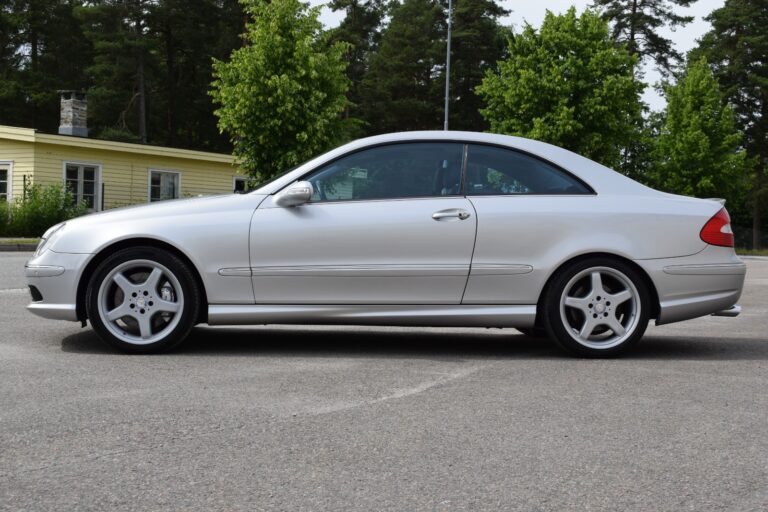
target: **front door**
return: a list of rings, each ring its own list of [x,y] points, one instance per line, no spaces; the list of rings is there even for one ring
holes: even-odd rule
[[[421,142],[395,144],[364,149],[343,157],[312,172],[303,178],[313,184],[313,199],[305,205],[286,208],[275,205],[273,197],[266,199],[255,213],[251,226],[251,265],[256,303],[269,304],[459,304],[467,281],[476,231],[476,217],[471,203],[461,195],[462,143]]]

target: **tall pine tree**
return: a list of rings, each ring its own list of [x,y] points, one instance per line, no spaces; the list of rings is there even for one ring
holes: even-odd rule
[[[488,129],[488,124],[479,112],[485,105],[480,97],[476,94],[475,89],[482,81],[486,71],[490,69],[496,69],[497,62],[503,58],[507,39],[511,32],[500,25],[498,19],[509,13],[493,0],[456,0],[453,4],[453,19],[450,93],[449,124],[450,128],[456,130],[484,131]]]
[[[380,37],[380,27],[387,10],[387,6],[384,0],[334,0],[329,4],[332,10],[345,10],[345,17],[337,28],[330,30],[329,41],[332,44],[340,41],[348,44],[348,50],[346,56],[348,62],[347,75],[350,80],[350,87],[347,95],[349,102],[345,116],[358,119],[362,116],[361,103],[361,89],[363,80],[369,68],[371,58],[377,50]]]
[[[703,37],[699,48],[693,53],[705,55],[711,64],[729,102],[733,105],[738,117],[738,124],[743,127],[748,154],[756,161],[755,178],[751,196],[752,210],[752,243],[754,248],[759,248],[765,244],[764,228],[768,222],[768,139],[768,29],[768,3],[764,0],[727,0],[723,7],[712,12],[707,19],[712,25],[712,30]]]
[[[676,10],[681,7],[688,7],[697,0],[594,0],[592,5],[600,10],[603,18],[611,23],[613,39],[626,44],[630,54],[640,56],[640,60],[651,59],[664,74],[673,70],[674,65],[682,60],[682,55],[675,49],[671,40],[659,34],[660,29],[665,27],[676,28],[692,21],[694,17],[679,14]]]
[[[445,12],[437,0],[406,0],[393,9],[390,23],[382,33],[379,51],[371,58],[370,68],[364,79],[361,92],[362,114],[368,124],[367,131],[371,134],[399,131],[440,128],[442,124],[442,85],[439,79],[445,57],[445,47],[441,37],[445,23]]]

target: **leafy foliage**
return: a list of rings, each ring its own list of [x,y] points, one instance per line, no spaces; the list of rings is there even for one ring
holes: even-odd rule
[[[639,97],[643,86],[634,80],[633,67],[636,61],[624,48],[616,47],[608,34],[607,24],[594,13],[587,10],[579,17],[572,7],[566,14],[556,15],[548,12],[539,32],[528,24],[522,33],[509,40],[509,58],[499,63],[499,73],[489,71],[478,90],[489,106],[480,112],[490,123],[492,131],[542,140],[564,147],[614,168],[620,164],[622,152],[635,137],[641,112]]]
[[[665,122],[655,142],[653,150],[656,163],[650,176],[654,185],[660,189],[691,196],[704,197],[723,197],[735,205],[743,197],[747,182],[746,154],[741,147],[741,136],[736,127],[736,118],[732,109],[725,103],[716,81],[704,59],[690,62],[677,84],[665,88],[668,105]]]
[[[745,147],[750,158],[755,161],[755,173],[750,194],[752,210],[753,236],[753,248],[760,248],[764,240],[763,227],[768,221],[768,180],[766,176],[768,169],[768,29],[768,2],[749,0],[727,0],[723,7],[712,12],[708,19],[712,24],[712,30],[704,36],[694,55],[704,55],[712,67],[729,103],[733,106],[736,113],[738,126],[743,130]]]
[[[218,61],[214,64],[215,74],[211,94],[218,105],[219,128],[231,137],[240,164],[258,180],[271,177],[315,155],[335,143],[344,123],[340,115],[344,109],[349,81],[345,74],[347,44],[339,42],[331,45],[326,43],[318,17],[319,8],[310,9],[298,0],[246,0],[243,5],[252,18],[245,29],[248,45],[233,52],[229,61]]]
[[[62,185],[56,184],[45,186],[36,184],[27,186],[24,196],[16,199],[13,203],[9,204],[4,202],[0,203],[0,236],[37,237],[41,236],[49,227],[66,220],[85,214],[87,210],[85,203],[74,204],[72,193]]]

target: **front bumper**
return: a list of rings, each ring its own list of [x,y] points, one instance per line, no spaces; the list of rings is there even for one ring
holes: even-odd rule
[[[30,312],[43,318],[59,320],[77,321],[77,288],[82,272],[91,256],[87,254],[73,254],[57,253],[47,249],[42,255],[34,257],[25,264],[25,274],[28,285],[35,287],[43,300],[34,300],[26,307]]]

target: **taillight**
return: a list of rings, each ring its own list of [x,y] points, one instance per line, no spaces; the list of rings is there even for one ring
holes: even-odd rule
[[[734,247],[734,236],[730,224],[730,217],[725,207],[723,208],[705,224],[700,233],[701,239],[705,242],[712,245],[727,247]]]

